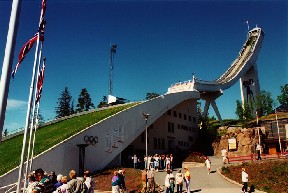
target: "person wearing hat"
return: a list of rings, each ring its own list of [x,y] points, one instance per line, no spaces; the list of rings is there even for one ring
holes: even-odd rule
[[[191,176],[190,178],[190,173],[187,166],[184,167],[185,172],[184,176],[185,182],[187,193],[190,193],[190,180]]]
[[[182,173],[181,174],[181,169],[179,169],[175,176],[176,180],[176,183],[177,193],[182,193],[183,187],[183,179],[184,177]]]
[[[119,170],[118,173],[119,180],[120,184],[119,183],[120,192],[125,192],[126,190],[125,179],[125,175],[124,177],[125,170]]]

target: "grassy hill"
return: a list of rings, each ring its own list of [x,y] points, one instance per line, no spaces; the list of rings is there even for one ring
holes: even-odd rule
[[[35,156],[59,143],[73,135],[102,120],[121,111],[130,107],[136,105],[136,103],[132,103],[130,104],[123,105],[112,108],[108,108],[79,116],[75,116],[62,121],[39,128],[36,133],[36,138],[34,152],[34,156]],[[21,154],[23,142],[23,134],[14,137],[8,140],[6,140],[0,143],[0,176],[4,174],[10,170],[16,167],[20,164]]]

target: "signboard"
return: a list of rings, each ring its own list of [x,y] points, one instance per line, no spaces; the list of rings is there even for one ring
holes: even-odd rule
[[[232,138],[228,139],[228,146],[229,150],[236,150],[237,149],[237,145],[236,138]]]

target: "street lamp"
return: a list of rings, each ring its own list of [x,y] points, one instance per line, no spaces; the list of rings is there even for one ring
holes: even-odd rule
[[[146,168],[148,168],[148,144],[147,139],[148,141],[147,129],[147,125],[148,119],[150,115],[150,114],[143,112],[143,114],[142,114],[145,120],[145,129],[146,137],[145,135],[146,149]]]
[[[144,169],[148,169],[149,168],[148,165],[148,145],[147,141],[148,137],[147,132],[147,125],[148,119],[150,115],[150,114],[143,112],[142,114],[145,120],[145,128],[146,138],[145,136],[146,140],[145,139],[146,143],[146,168]],[[146,187],[145,192],[147,192],[148,185],[148,181],[147,170],[146,173]]]

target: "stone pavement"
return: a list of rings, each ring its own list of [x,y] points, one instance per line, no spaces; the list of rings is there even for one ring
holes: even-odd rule
[[[191,177],[190,188],[191,193],[199,192],[200,193],[240,193],[241,191],[242,185],[235,182],[229,179],[225,179],[221,174],[217,172],[217,168],[221,167],[223,166],[222,162],[222,158],[212,156],[208,158],[210,158],[212,165],[211,172],[212,173],[208,174],[206,166],[202,167],[199,167],[189,168],[190,173]],[[167,173],[164,171],[159,171],[155,176],[155,180],[158,184],[162,186],[165,193],[165,177]],[[173,172],[174,177],[178,170],[178,169],[176,168]],[[256,190],[255,193],[262,193],[264,192],[260,191]],[[184,189],[186,193],[186,188],[184,183],[183,187],[183,191]],[[184,169],[182,168],[181,170],[183,174],[184,173]],[[175,186],[175,190],[176,192],[176,188]],[[249,181],[248,184],[249,186]]]

